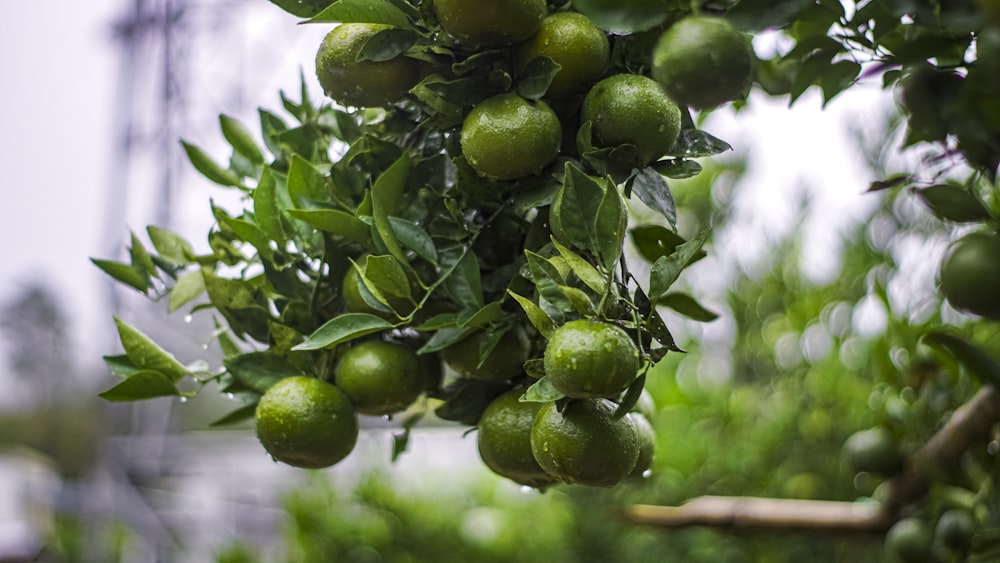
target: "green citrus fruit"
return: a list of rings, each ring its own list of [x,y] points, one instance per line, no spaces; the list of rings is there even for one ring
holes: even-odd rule
[[[640,364],[638,350],[631,338],[623,329],[611,324],[586,320],[574,320],[563,325],[554,331],[545,349],[543,361],[546,376],[554,387],[568,397],[581,398],[612,397],[627,388],[636,377]]]
[[[531,449],[539,464],[549,475],[563,482],[606,487],[613,486],[629,475],[635,466],[639,455],[639,442],[635,424],[630,416],[614,417],[617,406],[614,402],[604,399],[570,400],[560,413],[554,402],[544,404],[537,414],[531,430]]]
[[[530,62],[538,57],[547,56],[561,67],[554,76],[546,95],[554,99],[567,99],[581,94],[602,76],[608,64],[610,53],[609,42],[605,33],[582,14],[571,12],[558,12],[546,18],[537,33],[517,47],[514,60],[515,68],[519,73],[524,71]]]
[[[477,332],[442,350],[441,354],[446,363],[454,370],[464,377],[495,382],[503,382],[524,373],[523,364],[528,358],[529,344],[516,330],[507,330],[480,366],[482,332]]]
[[[562,138],[562,129],[558,118],[548,105],[540,101],[533,102],[512,93],[506,93],[490,98],[475,106],[463,122],[460,141],[463,154],[470,165],[477,173],[495,180],[512,180],[536,174],[552,161],[558,153]]]
[[[636,165],[646,165],[660,158],[675,145],[681,129],[681,112],[677,105],[669,98],[657,82],[642,75],[618,74],[598,82],[585,97],[581,112],[581,122],[591,122],[595,146],[610,148],[625,144],[635,145],[637,151]]]
[[[749,40],[726,20],[717,17],[691,16],[676,22],[664,32],[654,50],[652,75],[676,102],[700,109],[711,109],[729,101],[742,98],[749,89],[753,76],[754,54]]]
[[[270,387],[263,395],[255,410],[256,434],[261,443],[274,459],[296,467],[311,468],[327,467],[340,461],[354,449],[358,435],[358,422],[352,405],[346,395],[337,387],[313,378],[304,376],[295,376],[282,379]]]
[[[484,411],[478,423],[478,450],[483,461],[492,471],[517,483],[543,489],[555,481],[539,465],[532,452],[530,438],[533,422],[543,403],[519,401],[522,389],[512,389],[494,399]]]
[[[950,247],[942,263],[940,273],[940,281],[942,292],[950,304],[957,309],[994,319],[1000,319],[1000,249],[1000,236],[986,233],[972,233],[961,238]]]
[[[335,384],[349,397],[357,412],[370,415],[388,415],[404,410],[421,394],[426,380],[421,375],[418,358],[414,352],[402,345],[375,340],[370,340],[352,347],[342,355],[334,370]]]
[[[317,53],[316,60],[317,77],[326,94],[335,101],[345,106],[368,107],[382,106],[400,101],[420,78],[420,64],[416,60],[400,55],[385,61],[357,60],[367,42],[379,32],[393,28],[389,25],[361,23],[345,23],[336,27],[325,37]]]
[[[860,431],[850,436],[845,442],[843,451],[846,458],[855,472],[867,472],[885,476],[892,475],[899,471],[901,467],[901,458],[895,437],[887,429],[880,427],[876,427]]]
[[[906,562],[927,562],[932,545],[933,531],[923,520],[915,517],[909,517],[897,521],[887,532],[884,542],[884,546],[888,555],[897,561]]]
[[[638,478],[642,478],[647,476],[647,471],[651,470],[655,454],[656,440],[656,436],[654,428],[647,418],[641,414],[634,412],[628,415],[633,421],[636,427],[637,435],[639,446],[639,453],[636,464],[629,477]]]
[[[939,518],[935,530],[935,536],[949,549],[957,551],[965,551],[970,545],[974,535],[974,523],[972,515],[967,510],[954,509],[944,512]]]
[[[459,42],[467,45],[479,47],[497,47],[513,45],[531,36],[539,27],[547,14],[547,4],[545,0],[433,0],[433,9],[442,28]]]

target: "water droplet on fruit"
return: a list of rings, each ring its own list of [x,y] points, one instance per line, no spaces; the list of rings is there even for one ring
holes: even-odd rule
[[[646,469],[641,473],[641,477],[644,479],[651,477],[652,473],[652,469]]]
[[[187,314],[186,316],[185,314],[184,321],[186,323],[190,323],[193,321],[193,317],[191,314]]]

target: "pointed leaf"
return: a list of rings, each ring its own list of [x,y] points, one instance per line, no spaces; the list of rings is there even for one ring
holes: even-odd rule
[[[597,244],[596,246],[597,254],[606,271],[613,270],[622,252],[622,247],[626,233],[627,213],[624,202],[614,185],[605,186],[604,194],[595,219],[594,231]]]
[[[979,222],[991,219],[990,213],[981,200],[970,192],[957,186],[945,185],[936,185],[919,190],[915,190],[917,194],[932,212],[939,218],[947,221],[960,222]]]
[[[703,322],[711,322],[718,318],[718,314],[711,311],[703,307],[692,296],[682,293],[669,293],[661,297],[657,302],[658,305],[666,306],[691,319]]]
[[[599,295],[605,290],[607,283],[607,279],[601,274],[588,262],[578,254],[574,252],[557,241],[554,237],[550,237],[554,246],[570,268],[573,273],[590,289]]]
[[[201,270],[199,269],[187,273],[180,277],[171,289],[170,294],[168,308],[168,312],[174,312],[199,296],[206,291],[204,280]]]
[[[259,165],[264,163],[263,155],[260,149],[257,145],[248,129],[238,120],[221,113],[219,117],[221,128],[224,136],[236,152],[240,154],[252,163]]]
[[[131,265],[114,261],[90,258],[91,262],[114,279],[143,293],[147,292],[149,288],[149,283],[146,278]]]
[[[302,221],[321,231],[367,246],[372,245],[372,233],[370,225],[347,212],[331,209],[316,209],[312,210],[296,209],[289,209],[288,214],[292,217]]]
[[[649,292],[648,296],[651,301],[656,302],[678,278],[680,274],[693,260],[708,238],[709,231],[705,230],[697,237],[677,247],[674,253],[669,256],[659,258],[653,265],[650,273]]]
[[[334,347],[339,344],[345,342],[371,334],[391,329],[393,325],[387,321],[377,316],[365,313],[349,313],[335,317],[323,325],[313,333],[303,342],[292,349],[295,350],[314,350]]]
[[[375,2],[368,0],[339,0],[328,7],[307,22],[312,23],[328,22],[345,23],[366,23],[385,24],[404,29],[413,29],[413,25],[407,17],[406,13],[390,2],[383,1]]]
[[[198,147],[192,144],[182,141],[183,148],[192,164],[198,172],[211,181],[224,186],[239,187],[243,187],[238,175],[233,171],[223,167],[217,163],[206,153]]]
[[[543,377],[537,381],[525,390],[525,393],[520,397],[520,401],[525,402],[540,402],[545,403],[555,401],[564,398],[564,394],[555,388],[547,377]]]
[[[261,352],[254,352],[228,357],[223,361],[227,370],[238,381],[247,387],[263,394],[275,383],[281,379],[286,377],[307,375],[305,373],[291,365],[283,358],[271,352],[265,351]]]
[[[651,168],[644,168],[635,175],[629,182],[629,186],[635,194],[645,205],[665,218],[672,229],[676,229],[677,213],[675,201],[664,177]]]
[[[215,420],[208,425],[211,427],[216,427],[230,425],[253,419],[256,411],[257,403],[252,403],[240,407]]]
[[[524,311],[529,321],[543,337],[549,338],[555,329],[553,321],[539,306],[529,299],[508,290],[508,294],[516,300]]]
[[[169,354],[141,332],[115,316],[115,321],[121,342],[128,358],[137,366],[146,370],[151,370],[163,373],[176,381],[188,373],[188,369],[175,359],[173,355]]]
[[[284,248],[287,239],[282,220],[282,210],[277,191],[277,183],[270,168],[265,168],[258,184],[253,193],[253,205],[255,222],[269,239],[278,243],[278,248]]]
[[[172,379],[164,373],[152,370],[143,370],[133,374],[113,387],[98,395],[108,401],[117,402],[136,401],[166,396],[176,396],[180,395]]]
[[[190,243],[178,235],[170,231],[152,225],[147,227],[147,233],[154,247],[161,258],[178,265],[185,265],[190,263],[194,255],[194,251]]]

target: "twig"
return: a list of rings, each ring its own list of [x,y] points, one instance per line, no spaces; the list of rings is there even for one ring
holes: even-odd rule
[[[965,451],[986,439],[992,426],[1000,421],[1000,393],[991,385],[980,390],[971,400],[955,411],[943,428],[907,459],[903,470],[889,481],[887,495],[884,502],[853,502],[742,497],[704,496],[693,499],[678,507],[642,505],[632,505],[625,510],[625,517],[636,523],[673,527],[701,526],[747,530],[817,531],[835,533],[884,532],[900,517],[906,505],[919,499],[927,493],[936,474],[943,469],[956,464]]]
[[[634,505],[627,509],[626,516],[634,522],[670,527],[703,526],[746,530],[755,529],[772,529],[833,532],[882,532],[889,526],[878,503],[775,499],[771,498],[744,497],[703,496],[694,499],[679,507]]]

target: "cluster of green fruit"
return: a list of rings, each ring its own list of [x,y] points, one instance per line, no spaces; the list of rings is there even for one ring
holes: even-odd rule
[[[149,231],[158,254],[150,254],[133,238],[133,265],[97,261],[107,272],[143,292],[157,289],[153,277],[164,280],[172,311],[203,295],[228,326],[218,332],[226,357],[223,373],[193,373],[144,338],[123,337],[127,355],[108,362],[125,380],[102,396],[119,401],[182,394],[174,384],[191,375],[198,384],[216,383],[246,404],[223,420],[254,416],[258,438],[275,460],[311,469],[339,463],[355,447],[360,415],[401,417],[404,429],[394,445],[400,451],[414,422],[432,406],[438,418],[478,427],[478,448],[486,466],[519,483],[541,488],[557,482],[609,486],[650,469],[655,441],[644,386],[647,369],[677,347],[657,309],[682,271],[702,256],[707,233],[687,241],[676,232],[676,211],[665,178],[691,177],[701,169],[691,158],[714,155],[729,146],[695,127],[688,108],[709,109],[744,96],[751,84],[753,53],[748,38],[721,17],[693,14],[690,6],[656,1],[643,8],[596,2],[565,2],[555,7],[542,0],[353,0],[349,2],[275,2],[318,21],[338,23],[317,49],[315,74],[333,105],[313,106],[304,92],[302,102],[282,101],[301,126],[289,127],[276,115],[261,110],[262,132],[271,160],[242,126],[223,115],[223,133],[235,151],[229,167],[222,167],[192,145],[184,144],[195,167],[214,182],[243,191],[251,207],[236,217],[213,206],[217,223],[209,237],[212,253],[197,256],[186,241],[161,229]],[[639,254],[654,263],[647,282],[631,273],[622,254],[629,223],[627,201],[635,195],[667,223],[647,226]],[[630,16],[628,33],[608,14]],[[233,337],[259,348],[249,353]]]
[[[404,109],[414,102],[426,118],[419,126],[457,140],[456,166],[469,166],[485,187],[466,198],[466,210],[531,187],[531,178],[559,172],[557,159],[594,157],[625,169],[652,166],[676,147],[687,108],[709,109],[744,96],[751,83],[753,54],[748,39],[722,18],[684,14],[650,32],[616,37],[569,4],[552,13],[544,0],[437,0],[420,4],[426,36],[395,43],[403,31],[383,23],[342,22],[325,37],[316,56],[316,74],[327,96],[344,107]],[[608,487],[651,468],[655,438],[647,413],[628,412],[637,398],[623,399],[647,362],[626,328],[636,325],[598,313],[562,323],[543,339],[524,322],[489,338],[475,330],[440,350],[440,357],[460,379],[486,382],[491,386],[478,397],[480,405],[463,422],[477,424],[480,457],[493,471],[523,485],[542,488],[558,482]],[[354,414],[391,415],[404,410],[425,391],[433,397],[443,381],[436,352],[417,355],[407,345],[378,338],[349,345],[338,361],[331,384],[303,377],[284,379],[265,392],[256,411],[257,434],[275,459],[308,468],[336,463],[352,449],[358,433]],[[345,310],[397,321],[414,303],[400,295],[387,295],[366,279],[364,260],[357,260],[341,282]],[[459,109],[422,93],[454,90],[464,86],[479,98]],[[577,246],[562,224],[579,218],[563,217],[553,205],[546,230],[568,247]],[[633,69],[611,62],[615,44],[642,50]],[[525,400],[526,388],[543,373],[553,400]],[[535,212],[512,218],[512,239],[523,241],[525,224],[546,222]],[[522,243],[499,261],[518,265],[528,245]],[[543,357],[532,374],[524,366],[540,348]]]

